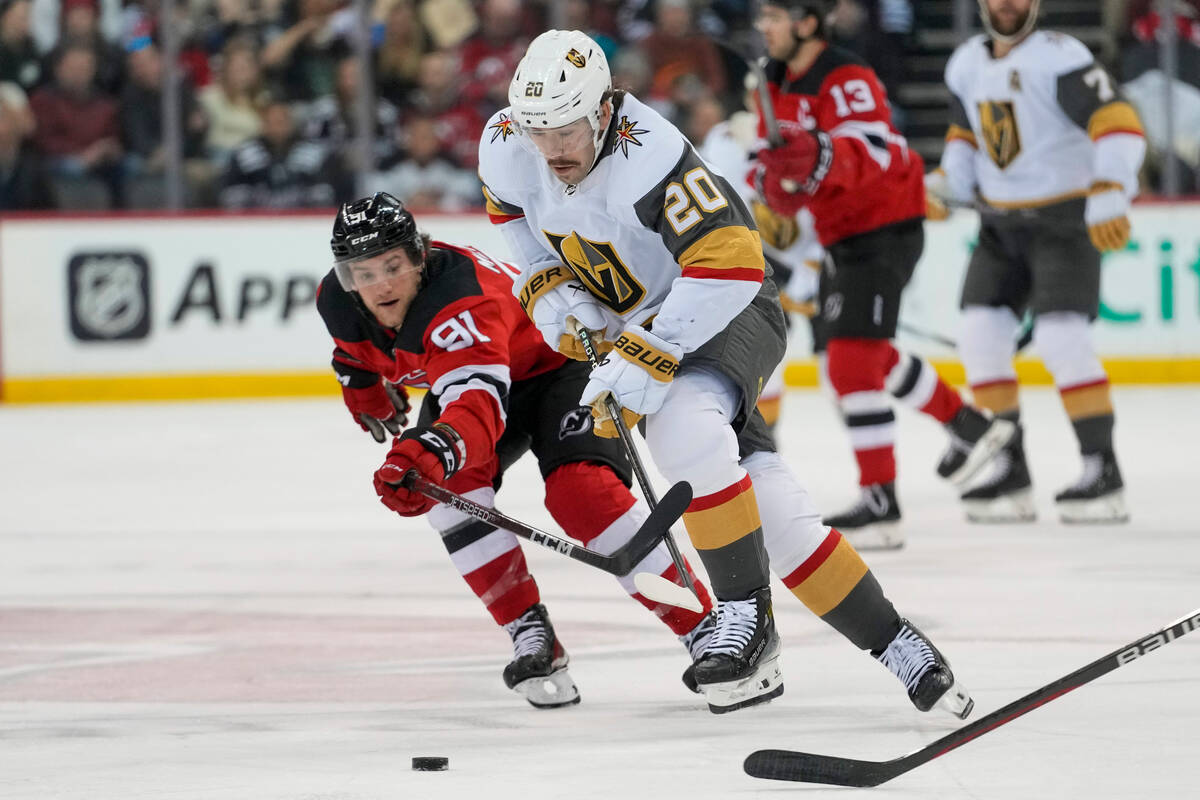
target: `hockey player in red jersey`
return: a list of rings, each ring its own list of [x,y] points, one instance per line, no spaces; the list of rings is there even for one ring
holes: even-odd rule
[[[817,234],[828,255],[821,279],[821,308],[828,336],[827,372],[849,432],[860,471],[861,499],[853,508],[824,521],[850,535],[859,547],[897,547],[904,541],[895,524],[901,517],[895,493],[894,416],[888,395],[934,418],[946,427],[952,443],[936,468],[941,477],[963,484],[994,458],[1015,434],[1015,426],[964,403],[923,358],[900,352],[890,341],[895,335],[901,295],[923,250],[925,197],[922,159],[895,130],[882,84],[872,70],[855,55],[824,41],[824,0],[766,0],[756,24],[765,39],[769,59],[765,71],[784,142],[778,148],[760,150],[756,180],[765,199],[776,212],[790,217],[807,207],[814,217]]]
[[[618,442],[591,436],[592,416],[577,402],[590,370],[547,347],[512,293],[514,268],[473,248],[434,242],[418,230],[413,215],[393,196],[382,193],[343,206],[336,217],[331,243],[336,265],[321,283],[316,304],[335,343],[333,362],[346,405],[357,422],[380,442],[406,425],[407,387],[428,388],[416,425],[398,435],[373,481],[385,506],[404,516],[428,515],[463,578],[513,640],[515,658],[503,669],[504,682],[539,708],[577,703],[580,696],[566,669],[568,657],[551,624],[515,536],[398,485],[408,470],[489,507],[504,469],[528,449],[537,457],[545,483],[547,508],[563,530],[592,549],[607,554],[626,544],[648,516],[648,509],[629,492],[630,466]],[[638,594],[631,578],[637,572],[652,572],[674,581],[677,572],[662,542],[620,584],[678,635],[695,659],[715,624],[709,593],[693,574],[704,613],[654,603]],[[696,691],[689,666],[683,682]]]

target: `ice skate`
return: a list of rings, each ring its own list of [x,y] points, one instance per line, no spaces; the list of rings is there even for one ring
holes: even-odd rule
[[[904,545],[904,535],[900,526],[901,514],[895,494],[894,483],[863,486],[858,504],[843,512],[823,519],[823,523],[836,529],[859,551],[870,550],[897,549]]]
[[[695,680],[705,695],[711,712],[717,714],[730,712],[743,707],[766,702],[781,695],[784,689],[778,661],[780,643],[774,624],[769,587],[763,587],[745,600],[719,601],[715,628],[700,657],[694,665]]]
[[[871,653],[873,657],[885,666],[904,683],[910,700],[917,709],[924,712],[938,706],[961,719],[966,719],[973,709],[974,702],[965,688],[955,679],[948,662],[924,634],[907,620],[901,619],[901,630],[883,651]]]
[[[993,469],[983,480],[961,496],[968,521],[972,522],[995,523],[1029,522],[1036,519],[1036,512],[1033,502],[1030,476],[1023,451],[1022,433],[1018,427],[1017,433],[1008,445],[1002,449],[993,461]]]
[[[1083,474],[1076,483],[1057,494],[1055,498],[1061,520],[1066,523],[1124,523],[1130,519],[1125,503],[1122,478],[1113,451],[1108,451],[1084,455]]]
[[[715,629],[717,617],[716,612],[709,612],[690,632],[678,637],[688,651],[693,663],[686,668],[681,677],[682,682],[693,693],[702,693],[695,677],[695,664],[701,657],[705,648]]]
[[[957,485],[963,485],[977,474],[1000,454],[1004,447],[1009,444],[1017,433],[1017,425],[1009,420],[1001,419],[964,404],[954,418],[945,426],[951,438],[950,444],[937,465],[937,474]]]
[[[580,695],[567,670],[568,657],[551,624],[544,606],[539,603],[529,607],[517,620],[503,626],[513,640],[514,658],[503,670],[503,680],[507,686],[523,696],[536,708],[554,708],[580,703]]]

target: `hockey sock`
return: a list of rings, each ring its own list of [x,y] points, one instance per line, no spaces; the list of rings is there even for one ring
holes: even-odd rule
[[[976,405],[992,412],[996,415],[1016,422],[1019,418],[1019,400],[1018,385],[1015,379],[1003,379],[984,383],[973,384],[971,388]]]
[[[897,353],[887,340],[839,338],[829,341],[827,360],[830,383],[835,390],[860,471],[860,486],[893,482],[896,476],[894,451],[895,417],[884,389],[889,362]]]
[[[555,469],[546,479],[546,507],[562,529],[590,549],[606,554],[616,551],[630,540],[648,517],[648,509],[637,500],[609,467],[591,462],[565,464]],[[711,598],[689,563],[685,562],[703,608],[699,613],[649,600],[636,591],[632,576],[639,572],[652,572],[676,583],[678,574],[665,545],[661,543],[627,575],[617,579],[628,594],[658,617],[678,636],[688,632],[713,608]]]
[[[835,528],[831,530],[814,552],[789,574],[783,577],[783,583],[815,614],[862,650],[877,650],[886,647],[900,629],[899,616],[865,563],[850,543]]]
[[[441,536],[454,564],[469,586],[484,604],[499,626],[516,620],[526,609],[540,600],[538,588],[532,576],[528,571],[524,556],[514,535],[477,520],[470,520],[442,532]]]
[[[901,353],[888,343],[891,353],[885,386],[892,395],[909,406],[936,419],[943,424],[950,422],[962,407],[963,402],[959,394],[944,381],[927,361],[915,355]]]
[[[744,473],[740,480],[716,492],[694,498],[683,518],[684,524],[707,572],[715,595],[722,600],[746,599],[755,591],[769,584],[768,561],[754,488],[749,475]]]
[[[1081,453],[1088,454],[1112,450],[1112,434],[1115,420],[1112,407],[1109,383],[1106,379],[1088,384],[1060,389],[1060,394],[1063,405],[1071,421],[1079,443]]]

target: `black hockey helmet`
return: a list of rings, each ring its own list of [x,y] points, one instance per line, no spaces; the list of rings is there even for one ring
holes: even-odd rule
[[[342,205],[335,219],[330,244],[339,281],[348,292],[356,289],[350,267],[353,263],[399,248],[404,249],[410,261],[419,269],[425,262],[427,237],[419,231],[414,217],[397,198],[387,192],[377,192],[373,196]]]
[[[760,0],[760,6],[771,6],[786,9],[795,22],[799,22],[811,15],[817,18],[818,24],[814,34],[814,38],[824,38],[826,29],[826,17],[832,12],[837,0]]]

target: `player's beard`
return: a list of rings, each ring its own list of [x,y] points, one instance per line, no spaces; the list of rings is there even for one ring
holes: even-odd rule
[[[1023,13],[1014,13],[1010,15],[998,16],[985,6],[984,12],[991,29],[1001,37],[1015,37],[1025,30],[1030,20],[1030,15],[1035,13],[1038,4],[1034,3]],[[1010,4],[1002,4],[1001,11],[1011,9]]]

